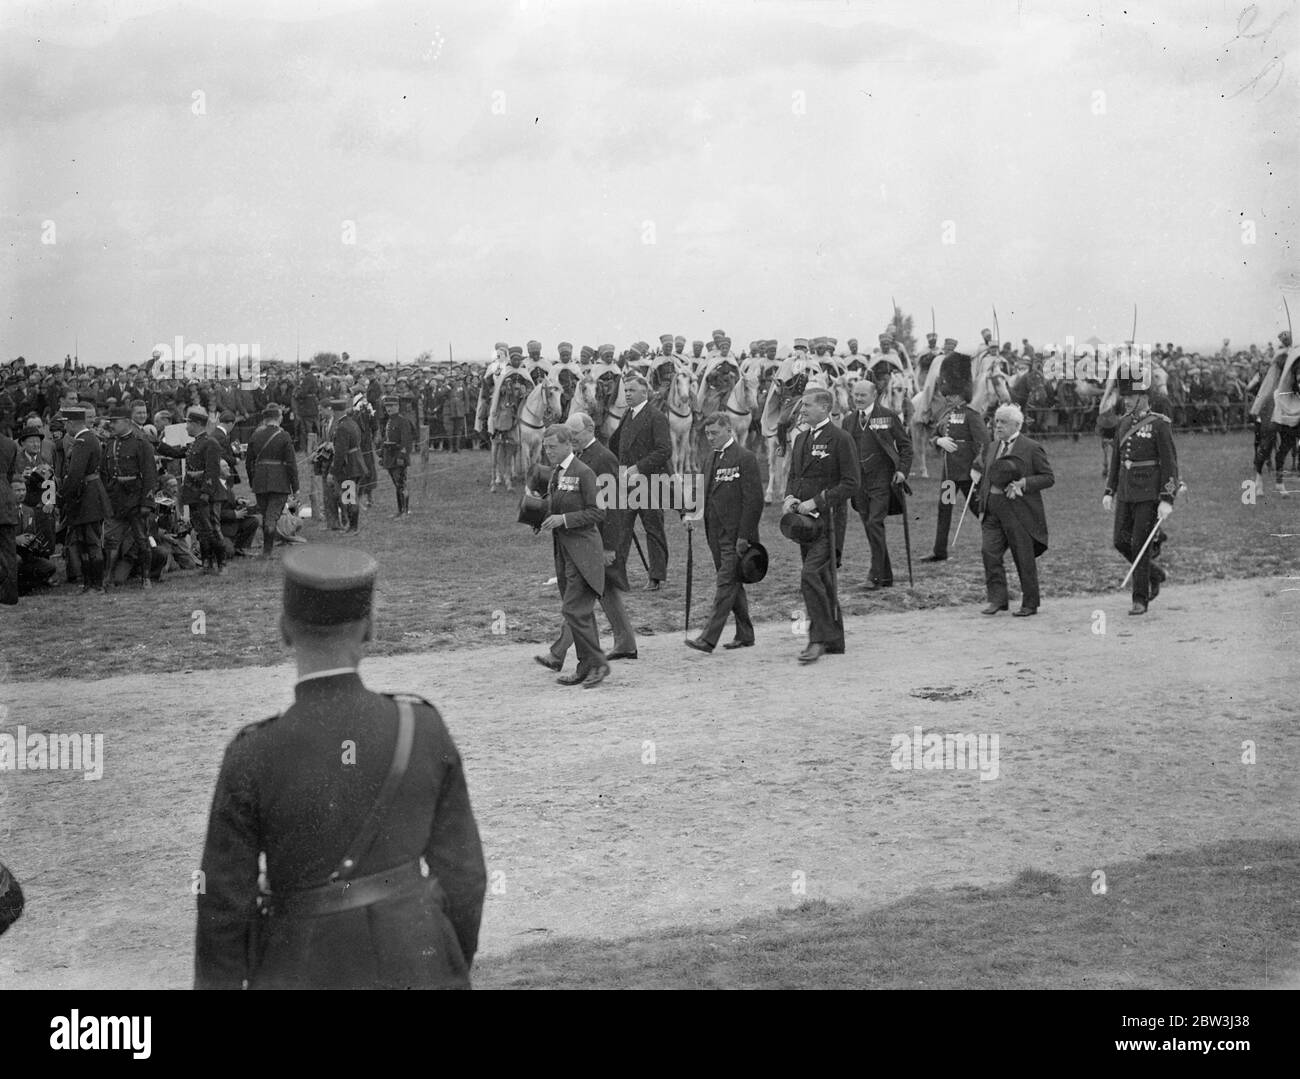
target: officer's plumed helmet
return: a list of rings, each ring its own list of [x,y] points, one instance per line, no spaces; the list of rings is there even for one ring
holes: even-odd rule
[[[357,621],[370,615],[374,584],[378,567],[373,557],[361,550],[334,546],[297,548],[287,553],[284,559],[285,581],[282,607],[286,617],[298,623],[315,626],[333,626]]]

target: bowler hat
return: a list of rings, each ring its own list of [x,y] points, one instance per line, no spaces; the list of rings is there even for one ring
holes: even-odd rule
[[[737,574],[744,584],[753,584],[761,582],[767,574],[769,562],[768,552],[762,544],[757,542],[752,542],[744,553],[738,557]]]
[[[806,544],[815,541],[822,534],[823,522],[819,519],[795,512],[788,512],[780,519],[780,529],[783,535],[795,542]]]

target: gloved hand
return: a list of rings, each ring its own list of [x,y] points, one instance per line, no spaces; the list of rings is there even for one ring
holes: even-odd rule
[[[1162,523],[1173,511],[1173,504],[1166,501],[1161,501],[1158,505],[1158,518]]]
[[[1108,494],[1103,496],[1102,502],[1102,506],[1105,511],[1109,512],[1113,510],[1114,501],[1112,495]]]

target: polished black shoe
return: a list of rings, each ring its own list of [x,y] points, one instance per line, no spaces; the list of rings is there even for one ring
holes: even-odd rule
[[[563,666],[562,662],[549,655],[536,655],[534,658],[535,662],[554,672],[559,672]]]
[[[799,653],[798,660],[801,664],[808,664],[818,661],[827,650],[825,645],[819,641],[808,645],[803,652]]]
[[[1038,608],[1036,607],[1023,607],[1022,607],[1013,612],[1013,617],[1029,617],[1037,614]]]
[[[1148,609],[1147,605],[1138,601],[1134,601],[1128,612],[1129,616],[1136,616],[1145,615]]]
[[[607,654],[606,660],[634,660],[638,659],[638,653],[634,651],[630,652],[616,652]]]
[[[934,563],[949,560],[947,555],[932,554],[927,556],[922,557],[919,561],[926,563]]]
[[[1004,604],[1000,605],[989,603],[986,607],[981,610],[981,614],[988,615],[995,615],[1002,611],[1007,611],[1009,608],[1009,604]]]
[[[582,684],[584,689],[594,688],[602,683],[611,673],[611,669],[608,663],[602,665],[593,669],[584,680]]]
[[[663,582],[651,579],[645,587],[645,591],[652,592],[660,591],[662,583]]]
[[[733,640],[723,644],[724,649],[730,650],[755,646],[755,640]]]
[[[713,647],[705,642],[697,638],[693,639],[687,638],[684,642],[686,646],[698,651],[709,653],[713,652]],[[730,644],[724,647],[731,647]]]
[[[580,668],[570,675],[563,675],[556,679],[558,684],[568,686],[572,686],[582,684],[586,679],[590,672],[589,668]]]

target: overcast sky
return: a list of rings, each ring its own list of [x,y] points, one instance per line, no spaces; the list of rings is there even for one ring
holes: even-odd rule
[[[1283,288],[1300,318],[1297,230],[1300,16],[1295,0],[1261,0],[1251,17],[1238,2],[1084,3],[1002,0],[933,2],[627,2],[292,3],[284,1],[0,3],[0,191],[4,239],[2,359],[56,360],[78,343],[84,363],[139,362],[157,341],[259,343],[264,357],[328,349],[383,361],[420,352],[482,358],[495,340],[624,344],[668,331],[699,339],[722,327],[738,341],[826,334],[872,340],[890,316],[890,295],[927,330],[933,304],[939,333],[971,345],[996,306],[1004,339],[1127,338],[1137,302],[1139,338],[1195,345],[1268,340],[1284,324]]]

